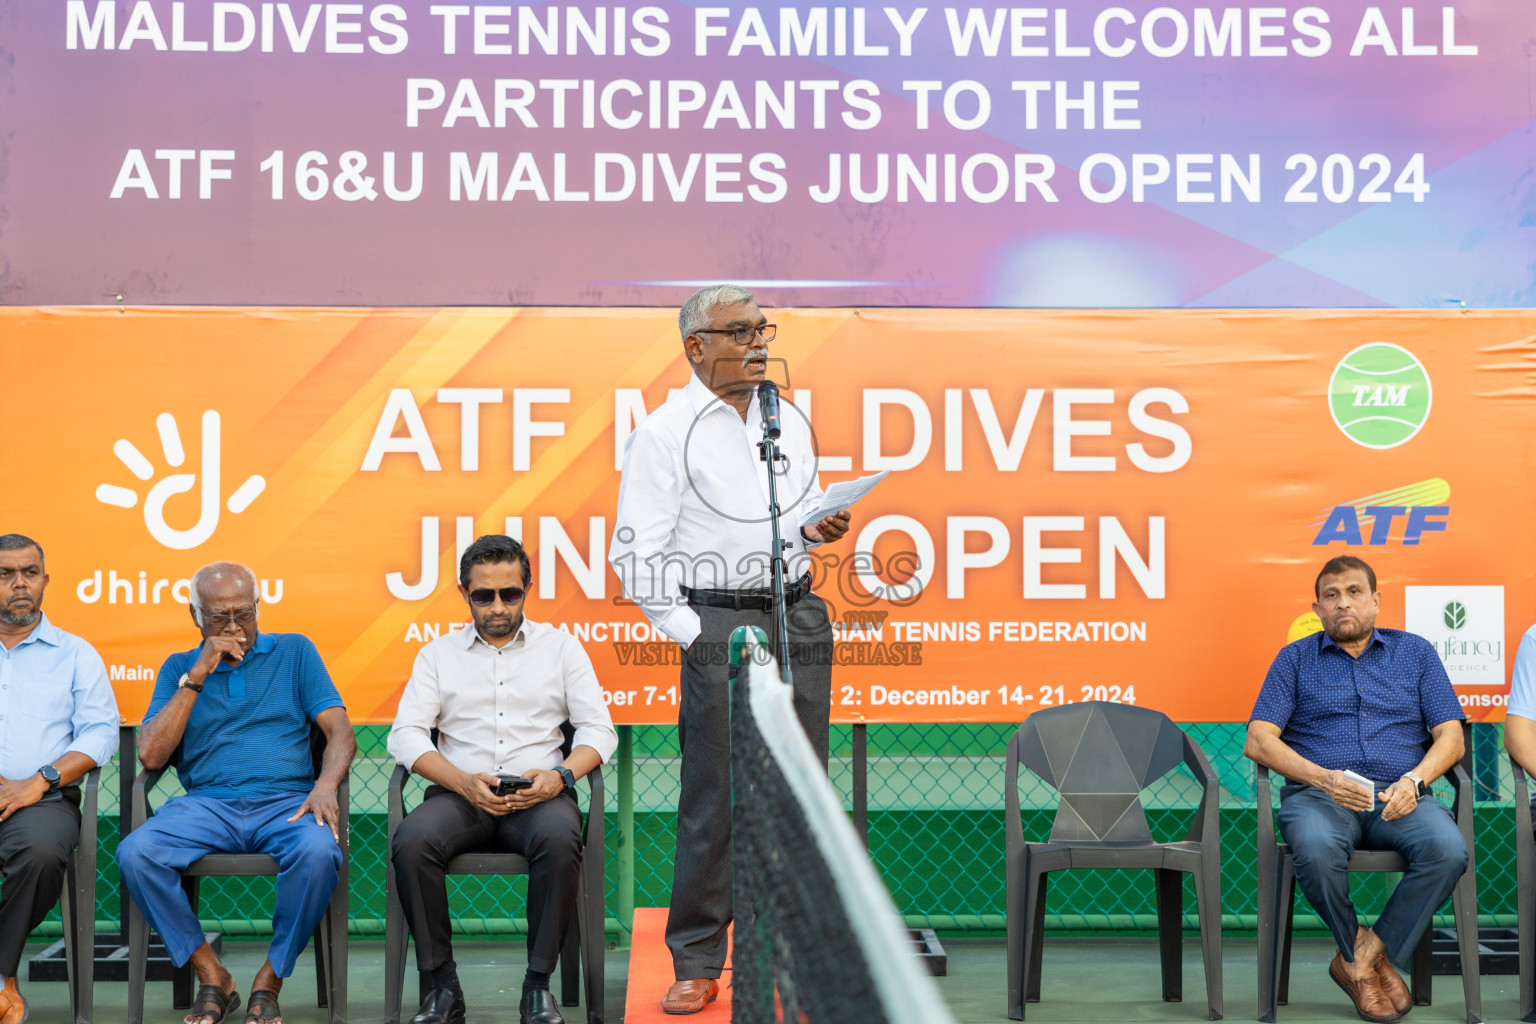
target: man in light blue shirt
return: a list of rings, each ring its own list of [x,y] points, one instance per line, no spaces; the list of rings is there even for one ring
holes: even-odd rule
[[[1525,633],[1519,645],[1512,669],[1511,684],[1505,724],[1505,745],[1512,758],[1531,776],[1536,777],[1536,625],[1532,625]]]
[[[118,711],[102,659],[88,643],[53,626],[42,612],[42,599],[48,580],[42,546],[19,534],[0,535],[0,874],[5,878],[0,900],[0,1024],[19,1024],[28,1013],[16,983],[25,940],[58,900],[66,874],[68,858],[78,840],[80,821],[78,780],[110,758],[117,745]]]

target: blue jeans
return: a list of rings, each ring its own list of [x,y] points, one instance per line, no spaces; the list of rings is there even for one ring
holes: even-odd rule
[[[1357,928],[1356,912],[1349,895],[1348,862],[1355,850],[1392,850],[1404,855],[1410,866],[1388,900],[1372,931],[1385,943],[1388,959],[1405,966],[1437,909],[1443,905],[1468,865],[1468,849],[1448,808],[1432,796],[1424,798],[1409,815],[1390,821],[1381,818],[1382,802],[1370,811],[1355,812],[1336,804],[1326,792],[1312,787],[1287,784],[1283,789],[1278,819],[1281,832],[1293,855],[1297,880],[1308,900],[1327,923],[1345,960],[1352,961]]]
[[[207,853],[266,853],[279,864],[273,915],[273,937],[267,956],[278,978],[290,977],[297,959],[322,918],[338,882],[342,854],[334,835],[309,814],[291,824],[287,822],[305,800],[304,793],[230,799],[200,796],[195,793],[172,798],[143,825],[126,835],[118,847],[118,868],[130,896],[161,935],[174,964],[183,965],[204,941],[202,929],[181,886],[180,871]]]

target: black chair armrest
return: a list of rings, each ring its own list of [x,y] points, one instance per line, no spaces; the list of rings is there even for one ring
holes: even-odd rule
[[[1221,787],[1220,780],[1199,745],[1186,734],[1183,739],[1184,751],[1184,762],[1202,788],[1202,799],[1186,833],[1186,841],[1219,843],[1219,812]]]
[[[158,769],[144,769],[138,774],[133,783],[129,823],[130,831],[146,823],[153,811],[148,802],[148,794],[164,775],[167,769],[163,767]]]
[[[1023,843],[1022,822],[1018,789],[1019,761],[1019,740],[1017,730],[1008,742],[1005,757],[1005,847],[1011,849],[1015,843]]]
[[[604,790],[601,764],[586,775],[590,792],[584,840],[584,848],[603,849],[605,842],[605,827]]]
[[[82,788],[83,796],[81,808],[81,820],[77,847],[85,857],[88,868],[93,878],[97,855],[100,767],[94,767],[87,773]],[[94,914],[94,908],[90,911]]]
[[[1533,833],[1533,817],[1530,802],[1530,793],[1526,774],[1515,758],[1509,757],[1513,783],[1514,823],[1517,870],[1517,886],[1519,893],[1521,917],[1530,912],[1525,904],[1531,884],[1536,881],[1536,837]]]
[[[337,792],[338,814],[338,830],[344,861],[349,861],[350,815],[350,766],[338,785]]]
[[[589,813],[600,815],[604,814],[605,798],[605,793],[602,774],[602,765],[597,765],[585,777],[589,785]]]
[[[403,821],[404,816],[403,797],[403,787],[406,779],[411,772],[403,765],[397,764],[391,776],[389,785],[387,806],[388,810],[388,835],[393,836]]]
[[[1526,774],[1515,758],[1509,757],[1513,784],[1513,796],[1517,847],[1520,839],[1524,837],[1528,840],[1532,840],[1533,819],[1530,803],[1530,797]]]
[[[1469,722],[1462,722],[1464,746],[1463,757],[1446,771],[1445,778],[1454,788],[1452,812],[1468,848],[1469,857],[1475,857],[1473,826],[1474,786],[1472,766],[1472,748],[1471,727]]]
[[[1275,843],[1275,827],[1271,791],[1269,768],[1256,763],[1257,841],[1261,855],[1266,848],[1272,848]]]

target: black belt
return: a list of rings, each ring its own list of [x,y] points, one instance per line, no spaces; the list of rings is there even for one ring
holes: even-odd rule
[[[697,589],[682,587],[682,593],[690,605],[732,608],[738,610],[752,610],[771,611],[773,599],[771,591],[762,589],[720,590]],[[791,607],[811,592],[811,574],[807,572],[794,582],[786,585],[784,589],[786,607]]]

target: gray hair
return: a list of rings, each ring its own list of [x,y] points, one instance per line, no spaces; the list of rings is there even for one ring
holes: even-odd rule
[[[41,544],[27,536],[16,533],[8,533],[0,536],[0,550],[19,550],[34,546],[39,552],[39,561],[45,565],[46,557]]]
[[[750,302],[754,299],[753,293],[741,286],[732,284],[720,284],[705,287],[697,291],[685,301],[679,312],[679,329],[683,339],[707,327],[712,313],[719,306]]]
[[[227,575],[242,575],[251,590],[253,606],[257,606],[259,613],[260,592],[257,578],[253,570],[243,564],[225,561],[207,564],[197,570],[191,578],[190,601],[196,623],[201,627],[204,622],[201,590],[204,585]]]

